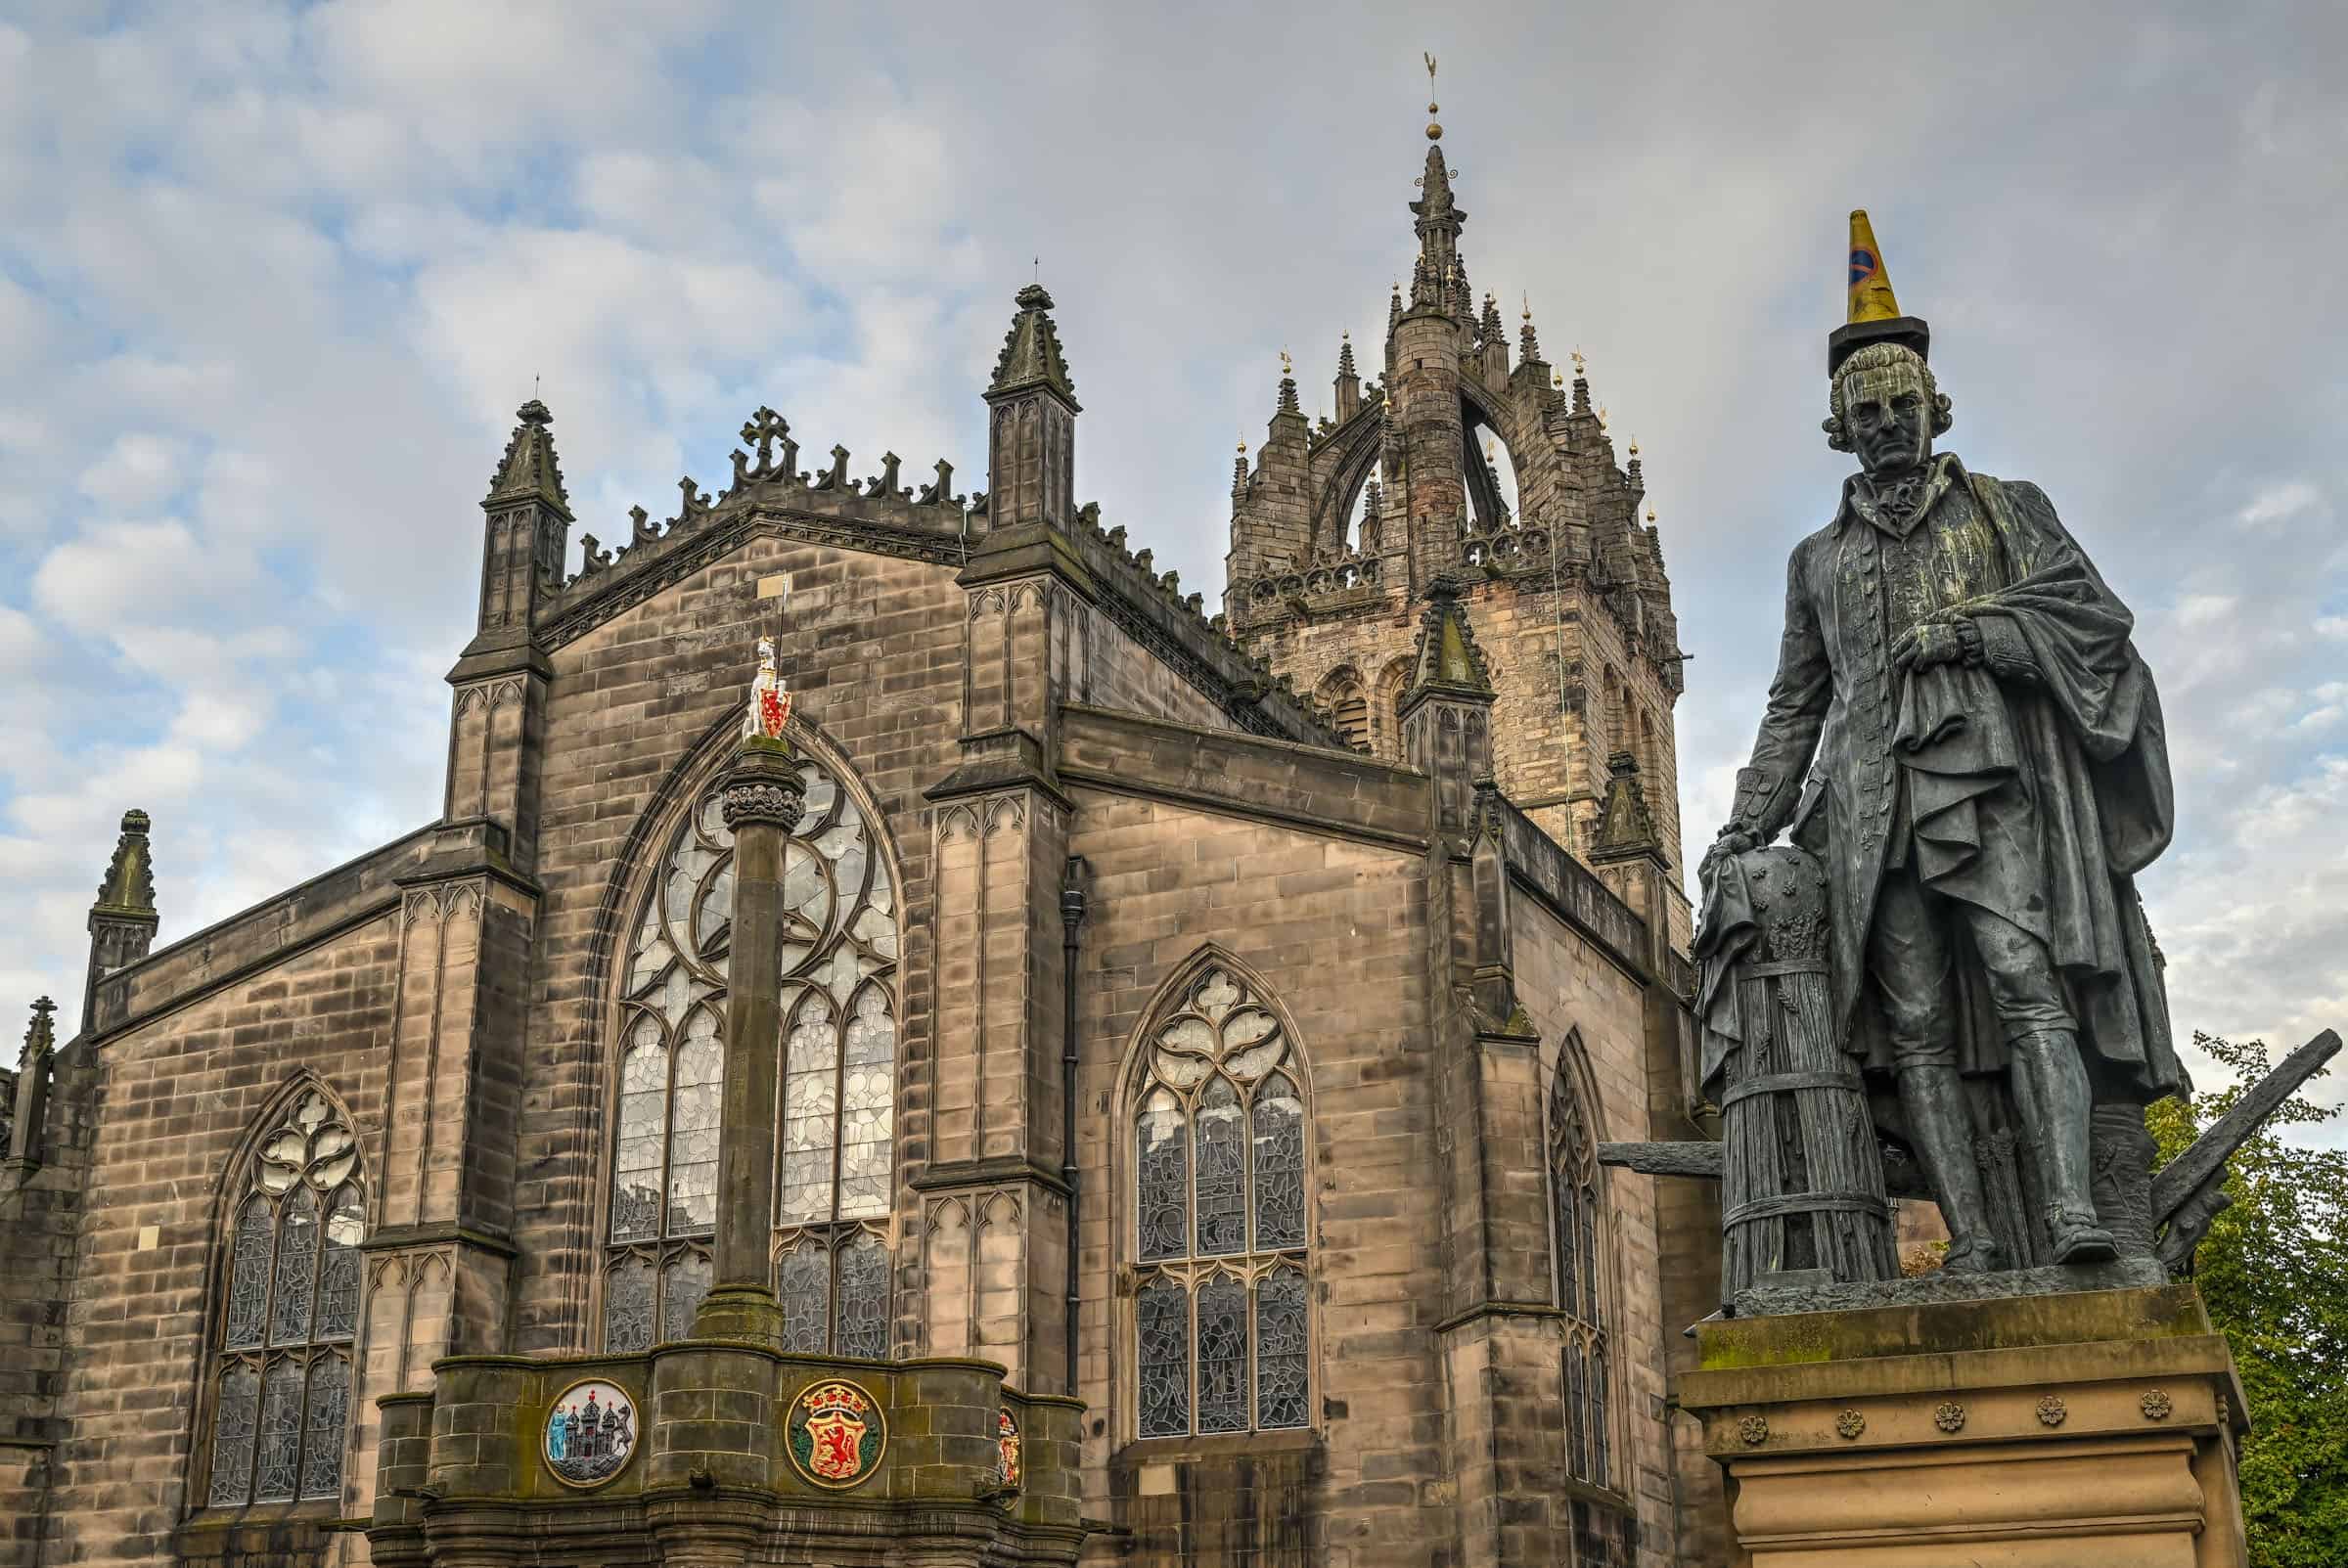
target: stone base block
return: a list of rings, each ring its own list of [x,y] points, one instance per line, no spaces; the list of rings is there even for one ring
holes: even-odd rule
[[[1679,1379],[1678,1404],[1702,1421],[1707,1453],[1725,1470],[1737,1562],[1744,1568],[2239,1568],[2245,1562],[2234,1445],[2247,1424],[2232,1357],[2190,1284],[1990,1301],[1947,1302],[1705,1322],[1697,1327],[1700,1367]]]

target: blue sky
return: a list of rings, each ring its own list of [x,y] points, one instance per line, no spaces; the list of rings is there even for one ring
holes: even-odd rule
[[[2348,387],[2341,257],[2348,254],[2348,20],[2323,5],[1875,8],[1856,30],[1847,5],[1368,9],[1338,22],[1256,7],[1044,9],[336,2],[305,7],[52,5],[0,25],[0,633],[1,999],[78,1001],[84,919],[124,807],[150,810],[166,942],[424,822],[437,808],[449,665],[471,627],[483,488],[522,398],[549,402],[581,531],[623,538],[631,503],[666,515],[681,472],[718,479],[745,413],[772,403],[810,447],[983,468],[979,394],[1017,289],[1041,261],[1080,392],[1078,488],[1212,600],[1220,583],[1233,440],[1261,438],[1285,347],[1322,408],[1341,329],[1376,343],[1390,279],[1405,272],[1430,49],[1475,282],[1532,306],[1552,358],[1579,344],[1617,436],[1641,439],[1692,665],[1678,719],[1689,833],[1710,835],[1767,684],[1784,552],[1827,514],[1847,462],[1823,446],[1823,335],[1838,317],[1845,210],[1870,207],[1904,306],[1928,318],[1958,424],[1946,443],[1982,470],[2041,482],[2131,605],[2168,708],[2182,830],[2145,886],[2181,1026],[2293,1043],[2348,1018]]]

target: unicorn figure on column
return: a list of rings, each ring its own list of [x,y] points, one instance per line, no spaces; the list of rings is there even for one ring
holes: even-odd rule
[[[775,648],[771,639],[762,637],[757,642],[757,669],[745,717],[743,739],[781,739],[792,705],[791,695],[777,669]]]

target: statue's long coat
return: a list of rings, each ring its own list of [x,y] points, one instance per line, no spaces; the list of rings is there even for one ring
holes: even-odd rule
[[[2049,941],[2104,1092],[2152,1098],[2184,1085],[2151,941],[2132,880],[2169,842],[2173,796],[2155,683],[2131,643],[2132,620],[2036,486],[1968,473],[1944,455],[1949,486],[1977,505],[1996,551],[1949,594],[1936,618],[1972,617],[1993,649],[2026,650],[2029,677],[2001,679],[1984,665],[1946,664],[1909,675],[1892,666],[1882,597],[1862,591],[1862,562],[1874,546],[1848,494],[1834,520],[1797,545],[1789,562],[1782,652],[1750,768],[1740,779],[1737,815],[1768,837],[1790,821],[1795,841],[1823,857],[1829,873],[1833,998],[1857,1053],[1889,1066],[1880,1017],[1864,984],[1867,934],[1886,867],[1905,849],[1927,887],[1993,910]],[[1960,940],[1961,1063],[1977,1072],[2001,1067],[2004,1053],[1974,966]]]

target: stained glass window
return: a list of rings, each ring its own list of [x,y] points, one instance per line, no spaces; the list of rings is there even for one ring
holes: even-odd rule
[[[822,765],[803,759],[804,814],[784,854],[784,923],[775,960],[781,971],[782,1063],[777,1128],[775,1277],[790,1349],[880,1357],[887,1352],[890,1272],[884,1227],[893,1206],[899,946],[893,885],[862,808]],[[684,1336],[710,1277],[700,1240],[714,1230],[735,847],[713,785],[673,834],[640,914],[621,983],[605,1345],[615,1352]]]
[[[835,1241],[819,1232],[802,1232],[777,1249],[776,1279],[784,1317],[784,1349],[794,1353],[825,1354],[880,1359],[887,1355],[889,1324],[889,1257],[885,1241],[872,1230],[854,1226],[839,1232]]]
[[[885,1356],[887,1345],[888,1258],[884,1244],[870,1232],[855,1233],[837,1247],[837,1326],[835,1345],[835,1354],[876,1359]]]
[[[605,1295],[605,1339],[607,1348],[615,1353],[631,1353],[649,1348],[655,1341],[654,1264],[646,1258],[627,1256],[619,1259],[608,1275]]]
[[[249,1500],[251,1469],[257,1426],[260,1380],[258,1369],[249,1364],[232,1364],[219,1379],[211,1460],[212,1470],[207,1500],[210,1505],[236,1505]]]
[[[1192,983],[1151,1034],[1133,1123],[1135,1247],[1144,1277],[1136,1298],[1136,1351],[1140,1390],[1136,1431],[1145,1438],[1308,1425],[1306,1151],[1303,1071],[1276,1015],[1228,971],[1209,967]]]
[[[365,1212],[355,1135],[325,1096],[313,1091],[299,1095],[247,1164],[230,1238],[211,1403],[209,1441],[203,1451],[210,1471],[203,1493],[207,1506],[231,1507],[340,1497],[352,1387],[346,1343],[354,1337],[360,1311]]]
[[[348,1364],[339,1357],[329,1354],[316,1359],[310,1367],[301,1465],[301,1495],[305,1498],[334,1498],[339,1496],[341,1485],[341,1463],[348,1404]]]
[[[290,1501],[295,1495],[301,1451],[303,1369],[298,1363],[289,1360],[274,1363],[263,1376],[257,1474],[253,1496],[257,1502]]]
[[[1307,1336],[1305,1317],[1305,1277],[1301,1270],[1285,1266],[1262,1277],[1256,1288],[1256,1334],[1257,1356],[1256,1425],[1261,1428],[1300,1427],[1306,1424]]]
[[[255,1192],[240,1208],[232,1261],[232,1273],[223,1340],[228,1348],[245,1348],[260,1345],[268,1296],[275,1236],[275,1216],[268,1196]]]
[[[1247,1289],[1229,1274],[1216,1274],[1197,1290],[1198,1364],[1198,1429],[1202,1434],[1240,1431],[1248,1429]]]
[[[1144,1437],[1187,1435],[1191,1432],[1191,1355],[1190,1293],[1184,1285],[1162,1274],[1137,1293],[1140,1388],[1139,1434]]]
[[[1586,1110],[1575,1085],[1584,1051],[1578,1032],[1569,1032],[1562,1046],[1550,1098],[1549,1152],[1557,1290],[1564,1341],[1560,1387],[1567,1465],[1574,1478],[1600,1486],[1608,1485],[1610,1446],[1607,1356],[1596,1147]]]

